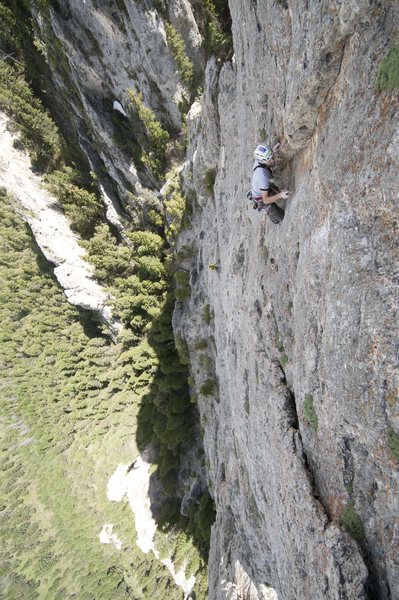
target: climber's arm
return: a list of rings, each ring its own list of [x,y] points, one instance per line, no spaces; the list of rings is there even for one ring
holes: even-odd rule
[[[265,204],[270,204],[279,201],[279,200],[288,198],[289,194],[288,190],[284,190],[272,196],[268,196],[268,190],[263,190],[261,191],[262,197],[262,202]]]

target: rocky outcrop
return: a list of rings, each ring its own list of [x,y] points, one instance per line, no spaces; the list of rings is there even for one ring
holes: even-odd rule
[[[165,21],[152,2],[106,2],[69,0],[51,3],[47,12],[35,15],[37,34],[45,46],[47,61],[54,89],[53,108],[59,112],[59,122],[71,142],[74,138],[84,151],[118,212],[132,214],[135,199],[142,197],[143,186],[155,187],[156,183],[149,171],[138,173],[136,152],[140,152],[138,134],[141,125],[133,113],[129,90],[140,93],[146,106],[150,107],[165,128],[172,132],[180,131],[182,119],[179,105],[187,91],[180,78],[175,59],[167,43]],[[186,38],[186,46],[197,74],[203,71],[204,57],[200,48],[201,40],[190,3],[185,0],[177,0],[168,4],[167,15],[175,29]],[[113,108],[116,100],[131,119],[125,120],[119,111]]]
[[[55,265],[54,274],[70,303],[95,312],[107,326],[115,337],[121,329],[121,324],[113,319],[108,295],[94,278],[94,268],[86,259],[86,254],[77,237],[72,231],[59,203],[51,194],[47,192],[40,177],[32,171],[31,162],[26,152],[18,148],[18,136],[13,132],[9,119],[0,111],[0,134],[2,142],[0,150],[0,185],[15,197],[17,210],[29,225],[40,249],[48,261]]]
[[[371,7],[366,3],[231,3],[235,54],[232,64],[209,64],[201,116],[192,117],[193,139],[187,169],[187,187],[192,175],[198,198],[191,234],[182,243],[197,241],[198,257],[192,271],[192,296],[174,319],[189,343],[191,363],[197,389],[217,515],[211,546],[210,598],[226,598],[224,580],[237,584],[234,564],[238,561],[260,589],[260,583],[273,586],[281,598],[395,598],[399,589],[397,556],[398,472],[392,445],[399,428],[398,414],[397,301],[398,232],[397,227],[397,94],[377,93],[375,85],[378,64],[397,35],[398,9],[388,2]],[[286,217],[278,227],[245,205],[254,146],[265,134],[281,136],[283,143],[279,181],[296,192],[286,203]],[[217,173],[213,192],[206,189],[205,175],[213,168]],[[198,340],[207,339],[207,350],[198,351]]]

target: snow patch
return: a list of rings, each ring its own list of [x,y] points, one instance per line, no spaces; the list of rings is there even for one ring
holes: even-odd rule
[[[137,535],[136,545],[146,554],[151,551],[160,562],[167,567],[175,582],[185,593],[185,598],[188,598],[195,584],[195,577],[191,576],[188,580],[185,576],[185,566],[176,573],[172,560],[170,559],[159,560],[159,554],[154,545],[154,538],[157,526],[152,514],[149,494],[150,482],[150,470],[151,464],[138,457],[132,466],[119,464],[109,479],[107,486],[107,496],[108,500],[120,502],[126,496],[135,518],[135,524]]]
[[[113,103],[113,109],[116,110],[126,117],[128,118],[128,114],[126,112],[123,108],[120,102],[115,100]]]
[[[128,465],[118,465],[117,469],[111,476],[108,481],[107,488],[107,500],[113,501],[120,502],[124,496],[127,492],[127,488],[128,482],[127,473]]]
[[[117,550],[121,550],[122,546],[122,543],[115,534],[112,533],[113,528],[113,524],[105,524],[102,529],[99,535],[100,542],[103,544],[113,544]]]

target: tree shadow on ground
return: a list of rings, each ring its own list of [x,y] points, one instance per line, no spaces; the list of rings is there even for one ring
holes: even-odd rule
[[[203,457],[202,439],[200,434],[198,409],[191,399],[187,380],[189,374],[187,365],[183,364],[176,349],[172,326],[172,317],[175,300],[173,291],[169,290],[163,312],[153,321],[148,337],[149,344],[156,354],[159,365],[152,381],[150,388],[142,399],[138,418],[136,439],[141,454],[151,446],[153,461],[159,466],[150,479],[150,497],[152,514],[159,528],[163,531],[183,531],[192,538],[194,544],[206,564],[208,558],[211,526],[215,518],[214,503],[207,490],[204,466],[190,494],[190,501],[182,514],[182,502],[184,494],[181,483],[182,475],[182,459],[195,449],[196,455]]]

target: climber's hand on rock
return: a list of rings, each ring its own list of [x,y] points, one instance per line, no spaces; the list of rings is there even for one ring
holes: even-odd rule
[[[274,145],[272,149],[273,154],[274,153],[278,153],[280,149],[281,145],[281,142],[277,140]]]
[[[291,194],[292,193],[288,190],[282,190],[281,193],[281,199],[285,199],[284,200],[288,198]]]

